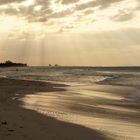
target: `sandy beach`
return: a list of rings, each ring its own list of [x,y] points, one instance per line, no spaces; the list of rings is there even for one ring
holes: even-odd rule
[[[140,98],[139,93],[139,89],[134,87],[103,85],[99,85],[95,84],[93,85],[71,84],[70,83],[64,84],[50,82],[50,83],[36,81],[16,80],[10,79],[0,78],[0,108],[1,106],[0,115],[0,140],[140,140],[140,104],[138,101]]]
[[[140,140],[140,0],[0,0],[0,140]]]

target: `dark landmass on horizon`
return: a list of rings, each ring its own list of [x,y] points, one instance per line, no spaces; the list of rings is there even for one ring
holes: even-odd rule
[[[62,68],[69,69],[82,69],[80,68],[85,69],[90,69],[88,70],[92,69],[100,71],[117,71],[115,70],[120,71],[140,71],[140,66],[67,66],[55,64],[55,65],[50,64],[47,66],[28,66],[31,67],[42,67],[53,68],[64,69]],[[3,67],[27,67],[28,65],[24,63],[16,63],[9,60],[7,61],[3,62],[5,63],[0,63],[0,68]]]
[[[3,62],[5,63],[0,63],[0,67],[27,67],[27,64],[19,63],[15,63],[11,61],[7,60],[9,61]]]

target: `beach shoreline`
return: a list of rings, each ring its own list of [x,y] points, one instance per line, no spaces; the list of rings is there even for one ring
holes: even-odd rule
[[[0,131],[0,139],[5,140],[25,140],[32,139],[39,140],[37,139],[58,140],[78,140],[76,139],[85,140],[92,140],[90,139],[99,140],[133,140],[139,140],[140,136],[139,129],[140,127],[139,122],[140,122],[139,115],[139,104],[135,103],[135,105],[131,100],[134,93],[137,92],[137,89],[133,87],[118,86],[108,85],[75,85],[66,85],[64,84],[34,81],[0,78],[0,100],[1,110],[0,114],[1,118]]]
[[[54,140],[64,140],[69,139],[74,140],[79,139],[84,140],[93,138],[101,140],[106,140],[106,137],[98,131],[87,128],[82,126],[64,122],[63,121],[59,121],[51,117],[45,116],[32,110],[22,108],[21,105],[22,103],[18,99],[28,94],[33,94],[36,92],[46,92],[59,91],[63,91],[65,90],[61,87],[65,85],[56,84],[52,84],[40,82],[36,82],[23,80],[17,80],[2,78],[0,78],[0,103],[1,107],[0,116],[0,139],[5,140],[30,140],[32,139],[37,140],[41,139]]]

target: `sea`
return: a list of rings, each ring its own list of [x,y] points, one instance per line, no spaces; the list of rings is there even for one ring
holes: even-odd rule
[[[12,68],[0,68],[0,77],[3,77],[11,79],[15,79],[37,81],[62,83],[70,86],[65,86],[65,91],[51,92],[51,93],[46,91],[44,92],[36,91],[35,93],[31,93],[21,98],[17,92],[13,98],[12,96],[12,101],[17,100],[21,102],[21,107],[30,110],[37,112],[46,116],[49,116],[56,119],[64,122],[68,122],[73,124],[77,124],[100,132],[104,134],[108,137],[114,140],[140,140],[140,107],[140,67],[19,67],[14,67]]]
[[[38,81],[51,81],[65,83],[76,83],[89,85],[97,83],[96,84],[114,85],[131,86],[140,87],[140,67],[11,67],[9,68],[0,68],[0,77],[3,77],[13,79],[29,80]]]

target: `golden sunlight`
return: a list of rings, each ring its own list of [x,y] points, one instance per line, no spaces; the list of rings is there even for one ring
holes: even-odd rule
[[[50,2],[50,7],[53,11],[55,13],[63,12],[64,11],[71,8],[71,6],[64,5],[60,3],[57,2],[57,0],[53,0],[51,1]]]
[[[26,7],[28,7],[34,4],[35,2],[35,0],[26,0],[24,1],[20,4]]]
[[[0,140],[94,140],[140,140],[140,0],[0,0]]]

